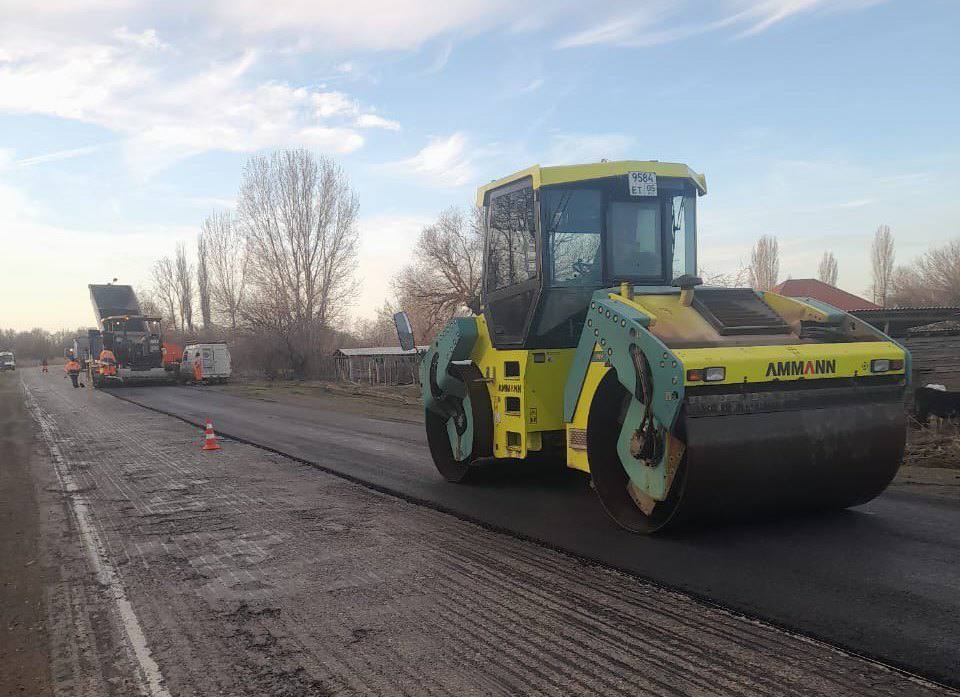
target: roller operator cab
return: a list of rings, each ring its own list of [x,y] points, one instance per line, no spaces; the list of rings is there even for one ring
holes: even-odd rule
[[[627,161],[556,167],[532,167],[482,187],[477,196],[486,216],[481,315],[453,319],[435,339],[420,365],[428,442],[436,467],[447,480],[462,481],[487,458],[522,460],[535,456],[565,458],[567,466],[588,473],[604,508],[619,525],[636,532],[650,532],[685,521],[858,505],[878,495],[894,476],[903,456],[906,428],[903,404],[910,354],[876,329],[825,303],[743,288],[705,288],[697,277],[697,201],[706,191],[705,178],[681,163]]]

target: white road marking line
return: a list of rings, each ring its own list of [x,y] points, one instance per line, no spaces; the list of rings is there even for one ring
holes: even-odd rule
[[[52,430],[50,417],[42,410],[25,383],[21,380],[27,407],[36,421],[53,458],[55,472],[69,500],[80,534],[86,555],[100,582],[107,587],[109,595],[113,601],[126,635],[128,645],[139,668],[137,676],[141,693],[150,697],[173,697],[164,685],[163,676],[157,663],[152,657],[143,629],[125,592],[122,580],[111,562],[91,517],[86,497],[78,491],[78,486],[69,471]]]

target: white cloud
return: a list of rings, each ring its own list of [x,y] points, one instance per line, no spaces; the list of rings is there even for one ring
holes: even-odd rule
[[[28,167],[50,162],[79,157],[94,153],[101,147],[97,145],[62,150],[22,159],[16,160],[15,164],[20,167]]]
[[[449,61],[453,51],[453,42],[449,40],[441,45],[440,49],[428,66],[420,75],[427,76],[437,74],[443,71]]]
[[[346,2],[339,0],[273,0],[267,12],[260,0],[219,0],[212,5],[216,23],[247,35],[286,35],[309,38],[314,44],[329,50],[357,49],[380,50],[413,49],[432,38],[454,32],[478,32],[529,12],[508,0],[361,0]]]
[[[737,38],[755,35],[797,15],[861,9],[887,0],[728,0],[708,6],[688,0],[671,2],[653,0],[628,11],[610,15],[597,23],[561,38],[555,45],[559,48],[570,48],[601,44],[628,47],[641,47],[658,45],[728,28],[738,28]],[[699,21],[689,22],[687,17],[699,17]]]
[[[597,162],[602,159],[615,160],[629,158],[636,143],[633,137],[615,133],[606,134],[559,134],[552,137],[550,146],[546,154],[545,165],[557,165],[590,162]]]
[[[465,185],[475,180],[472,158],[468,153],[469,141],[466,135],[461,132],[457,132],[448,136],[432,138],[426,146],[410,158],[384,165],[384,170],[398,176],[411,177],[429,185],[441,187],[455,187]]]
[[[170,45],[161,41],[155,29],[147,29],[139,33],[132,32],[125,27],[119,27],[112,32],[113,37],[120,42],[136,46],[143,49],[164,50],[171,49]]]
[[[375,114],[360,114],[356,119],[354,123],[357,127],[366,128],[380,128],[388,130],[397,131],[401,128],[399,122],[385,118]]]
[[[537,78],[532,80],[519,90],[518,89],[518,94],[525,94],[534,92],[538,90],[543,86],[544,82],[543,78]]]
[[[145,177],[190,155],[212,150],[250,152],[269,147],[301,145],[332,153],[349,153],[363,146],[364,140],[353,122],[360,113],[360,104],[346,93],[295,86],[285,82],[253,79],[250,74],[261,67],[261,54],[251,50],[224,61],[208,63],[180,62],[168,52],[158,52],[153,44],[160,40],[150,31],[135,35],[147,42],[114,39],[107,42],[74,44],[29,39],[7,42],[7,56],[0,55],[0,112],[51,115],[104,127],[124,136],[123,150],[132,168]],[[396,129],[385,118],[382,123],[366,122],[363,126]]]
[[[342,92],[331,91],[322,93],[312,93],[311,99],[315,107],[318,117],[325,118],[336,115],[349,114],[357,113],[358,107],[357,103]]]
[[[15,153],[13,150],[0,148],[0,173],[11,166],[15,160]]]

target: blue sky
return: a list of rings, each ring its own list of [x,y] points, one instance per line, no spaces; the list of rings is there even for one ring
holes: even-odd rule
[[[85,284],[117,277],[135,285],[145,283],[152,261],[194,236],[206,214],[232,204],[245,160],[254,153],[301,145],[341,161],[360,197],[362,248],[358,271],[365,281],[354,312],[366,317],[389,296],[389,277],[405,259],[419,229],[448,205],[470,205],[477,185],[534,163],[551,164],[623,158],[681,161],[706,174],[710,193],[701,200],[700,260],[709,273],[734,270],[760,234],[777,234],[782,246],[781,276],[812,277],[826,248],[838,255],[841,287],[862,294],[868,285],[869,242],[877,224],[890,224],[896,237],[898,262],[907,262],[928,247],[960,235],[957,195],[960,155],[960,50],[956,41],[960,4],[954,0],[740,0],[648,2],[412,0],[300,0],[139,3],[117,0],[0,2],[0,326],[67,328],[92,323]]]

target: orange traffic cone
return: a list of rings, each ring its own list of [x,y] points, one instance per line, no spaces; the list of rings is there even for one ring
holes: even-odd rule
[[[212,421],[207,418],[204,437],[204,442],[202,450],[217,450],[221,449],[213,429]]]

